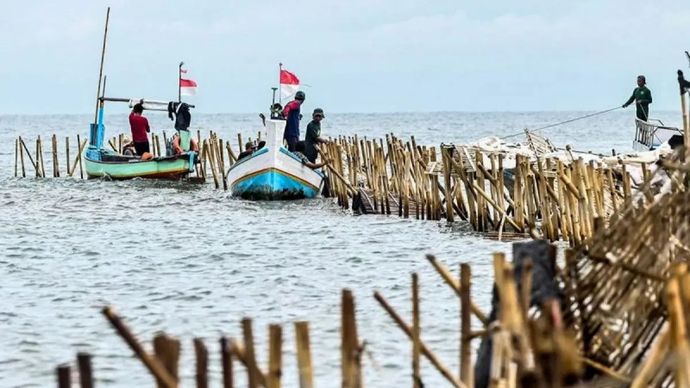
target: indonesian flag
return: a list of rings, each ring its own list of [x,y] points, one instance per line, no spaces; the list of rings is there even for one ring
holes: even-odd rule
[[[292,98],[296,93],[299,89],[299,80],[296,75],[288,71],[281,68],[280,73],[280,86],[281,98],[286,100]]]
[[[194,80],[183,78],[182,79],[182,75],[187,73],[187,70],[181,69],[180,74],[179,84],[181,95],[192,96],[196,94],[197,84]]]

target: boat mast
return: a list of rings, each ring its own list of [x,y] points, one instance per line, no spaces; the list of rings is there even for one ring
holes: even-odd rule
[[[98,124],[98,114],[100,103],[101,91],[101,87],[103,74],[104,60],[106,48],[107,36],[109,20],[110,8],[108,6],[107,10],[105,26],[102,49],[101,53],[100,66],[98,80],[97,97],[96,102],[96,106],[94,120],[94,124]]]
[[[280,91],[280,83],[282,71],[282,63],[279,63],[279,77],[278,88]],[[282,89],[279,93],[279,102],[281,105],[282,107]]]
[[[184,62],[180,62],[179,64],[178,71],[178,103],[181,102],[181,81],[182,67],[184,64]]]

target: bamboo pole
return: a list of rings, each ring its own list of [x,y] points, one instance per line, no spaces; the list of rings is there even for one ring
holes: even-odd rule
[[[69,136],[66,136],[65,139],[65,148],[66,154],[65,152],[66,158],[65,160],[66,164],[66,170],[65,175],[69,175],[70,167],[70,151],[69,140]]]
[[[80,145],[79,150],[77,157],[79,163],[80,177],[82,179],[84,178],[83,174],[82,161],[82,155],[83,149],[86,143],[86,140],[82,143],[80,139],[80,135],[78,133],[77,138],[78,144]]]
[[[69,365],[64,364],[57,367],[56,372],[57,372],[58,388],[71,388],[71,370]]]
[[[458,381],[447,368],[441,362],[431,350],[420,339],[420,349],[422,353],[448,382],[454,387],[459,388],[464,388],[465,386],[462,382]],[[412,330],[397,313],[379,293],[375,291],[374,297],[394,321],[401,330],[412,340]]]
[[[31,153],[23,140],[21,136],[19,136],[19,141],[27,155],[32,166],[35,170],[37,174],[38,172],[37,161],[34,161],[34,159],[31,155]],[[22,155],[20,156],[23,156],[23,152]]]
[[[414,272],[412,275],[412,313],[413,317],[412,336],[412,341],[413,345],[412,348],[413,388],[422,388],[423,386],[420,373],[420,328],[419,293],[418,275]]]
[[[687,337],[688,333],[682,309],[682,303],[680,299],[680,290],[678,277],[674,277],[666,284],[666,298],[669,314],[671,342],[670,340],[671,350],[674,355],[674,366],[673,364],[675,384],[679,387],[686,387],[690,386],[690,350]]]
[[[223,388],[233,388],[233,370],[232,353],[228,339],[225,336],[220,339],[221,355]]]
[[[155,356],[160,362],[174,380],[179,383],[178,372],[178,365],[180,354],[180,342],[177,340],[169,337],[163,333],[158,333],[153,339],[153,347]],[[156,379],[157,387],[160,388],[165,388],[165,382],[159,379]]]
[[[299,378],[299,384],[300,388],[313,388],[313,376],[309,336],[309,329],[308,322],[295,322],[295,326],[296,344],[298,364]]]
[[[208,370],[208,352],[201,338],[196,338],[193,340],[196,358],[196,382],[197,388],[208,388],[208,378],[207,374]]]
[[[215,188],[218,189],[220,188],[216,169],[215,147],[211,144],[209,144],[209,140],[205,140],[204,142],[205,154],[207,157],[212,173]]]
[[[51,145],[53,168],[53,177],[58,177],[60,176],[59,169],[58,154],[57,150],[58,146],[56,134],[52,134]]]
[[[266,388],[280,388],[281,384],[282,366],[281,368],[282,360],[282,329],[280,325],[269,325],[269,367],[266,379]]]
[[[149,371],[156,379],[161,381],[163,386],[167,388],[177,388],[177,382],[164,367],[157,358],[152,356],[147,353],[128,328],[112,310],[110,307],[104,307],[102,311],[103,314],[135,354],[139,358]]]
[[[461,283],[455,278],[453,276],[450,271],[445,265],[440,262],[432,255],[426,255],[427,260],[431,263],[435,270],[437,271],[444,281],[447,284],[453,289],[458,297],[462,297],[462,292]],[[486,314],[482,312],[478,306],[472,301],[470,300],[471,310],[480,321],[486,326],[489,324],[489,320]]]
[[[41,170],[41,166],[40,159],[41,161],[40,155],[41,157],[41,150],[40,143],[41,145],[40,135],[37,137],[35,150],[36,158],[35,171],[36,177],[42,177]]]
[[[14,174],[15,179],[18,175],[18,162],[20,149],[19,146],[19,140],[17,137],[15,140],[15,154],[14,173]]]
[[[80,388],[93,388],[94,384],[93,383],[92,366],[91,359],[91,355],[87,353],[79,352],[77,355],[77,361],[79,372]]]
[[[220,172],[223,182],[223,188],[226,192],[228,188],[227,183],[227,176],[225,166],[225,162],[223,150],[223,140],[219,138],[218,143],[218,154],[221,171]]]
[[[258,368],[255,355],[252,325],[251,319],[245,317],[242,321],[242,327],[245,355],[247,364],[248,380],[248,388],[258,388],[260,383],[260,377],[261,373]]]
[[[26,173],[24,161],[24,150],[26,147],[23,142],[21,136],[19,137],[18,138],[21,167],[22,177],[24,178],[26,177]]]
[[[460,286],[461,290],[460,301],[461,321],[460,356],[460,379],[468,388],[472,388],[474,384],[471,355],[471,341],[470,337],[471,331],[471,293],[470,289],[471,285],[471,267],[464,263],[460,265]]]
[[[354,299],[351,290],[344,289],[342,292],[341,313],[341,362],[342,384],[342,388],[361,388],[360,351],[355,316]]]
[[[630,386],[632,388],[641,388],[648,387],[650,381],[659,370],[664,362],[669,356],[670,334],[670,331],[667,327],[657,338],[652,347],[647,353],[647,357],[640,369],[636,372],[635,377]]]

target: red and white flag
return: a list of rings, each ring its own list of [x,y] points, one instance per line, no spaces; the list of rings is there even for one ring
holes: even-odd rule
[[[187,73],[187,69],[180,69],[180,73],[179,86],[181,95],[192,96],[196,94],[197,87],[197,83],[193,80],[182,77]]]
[[[282,100],[287,100],[293,97],[299,89],[300,82],[296,75],[288,71],[281,68],[280,71],[280,91]]]

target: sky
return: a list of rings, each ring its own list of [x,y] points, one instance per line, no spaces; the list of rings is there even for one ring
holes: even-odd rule
[[[633,91],[637,74],[645,74],[654,98],[653,110],[680,110],[675,71],[689,68],[683,51],[690,50],[690,8],[687,1],[589,0],[568,1],[360,0],[233,1],[229,0],[180,1],[174,0],[5,0],[0,15],[0,114],[91,113],[94,108],[106,7],[111,7],[105,66],[108,96],[171,100],[177,97],[177,65],[184,60],[190,76],[199,83],[198,95],[188,98],[202,113],[245,113],[266,111],[271,99],[271,87],[277,86],[279,61],[301,79],[308,100],[330,112],[527,111],[569,111],[602,110],[621,105]]]

